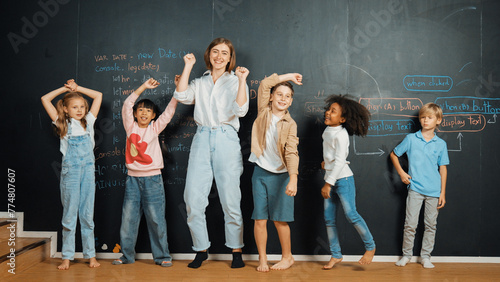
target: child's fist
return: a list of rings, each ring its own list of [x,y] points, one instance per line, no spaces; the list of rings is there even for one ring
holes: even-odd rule
[[[76,92],[78,85],[74,80],[75,79],[69,79],[71,80],[67,80],[66,84],[64,86],[70,90],[71,91]]]
[[[144,81],[144,86],[149,89],[151,89],[156,88],[159,84],[160,86],[160,83],[154,79],[152,78],[148,79],[145,83]]]
[[[292,80],[295,84],[299,85],[302,85],[302,75],[298,73],[294,73],[293,75],[292,73],[292,77],[291,82]]]

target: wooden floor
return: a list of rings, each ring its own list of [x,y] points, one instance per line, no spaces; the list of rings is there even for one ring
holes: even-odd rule
[[[173,267],[165,268],[155,265],[152,260],[138,260],[134,264],[113,266],[110,260],[100,260],[101,267],[94,269],[89,269],[87,260],[76,259],[71,265],[69,270],[61,271],[56,268],[61,263],[61,259],[49,259],[10,277],[8,281],[122,281],[236,281],[240,282],[249,281],[368,281],[444,281],[452,282],[461,281],[500,281],[500,264],[470,263],[435,263],[436,267],[432,269],[424,269],[419,263],[411,263],[404,267],[396,267],[393,263],[375,262],[368,266],[361,266],[354,262],[344,262],[327,271],[320,268],[324,265],[320,262],[296,262],[290,269],[283,271],[271,271],[267,273],[260,273],[256,271],[257,261],[246,261],[246,267],[239,269],[230,269],[230,261],[207,261],[198,269],[191,269],[187,267],[188,261],[174,261]]]

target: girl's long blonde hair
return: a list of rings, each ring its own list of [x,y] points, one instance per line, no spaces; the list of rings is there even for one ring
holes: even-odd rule
[[[68,125],[71,121],[69,115],[64,111],[64,107],[67,107],[70,100],[73,99],[83,99],[85,106],[85,112],[84,116],[81,120],[81,124],[84,129],[86,129],[87,123],[85,117],[88,113],[89,107],[87,100],[79,93],[75,92],[68,92],[62,99],[58,101],[56,105],[56,109],[58,114],[58,118],[55,122],[55,132],[61,139],[67,134],[68,130]]]

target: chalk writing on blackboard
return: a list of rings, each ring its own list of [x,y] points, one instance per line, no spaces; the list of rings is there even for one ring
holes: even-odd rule
[[[377,150],[371,151],[361,151],[361,150],[357,148],[357,140],[356,142],[357,137],[355,136],[353,136],[353,149],[355,154],[358,155],[376,155],[380,157],[381,156],[386,153],[385,152],[385,151],[380,148],[375,149]]]
[[[423,106],[423,102],[417,98],[360,98],[359,102],[363,105],[372,113],[391,115],[398,116],[415,116],[415,113]]]
[[[486,122],[484,115],[480,114],[450,114],[448,115],[444,115],[442,121],[440,125],[437,129],[437,131],[444,132],[477,132],[482,130],[485,128]]]
[[[367,137],[383,136],[394,135],[400,135],[407,134],[410,132],[414,132],[416,128],[414,121],[410,119],[406,119],[404,120],[371,120],[369,124]]]
[[[451,90],[453,86],[453,79],[448,76],[441,76],[419,75],[406,75],[403,80],[404,87],[409,91],[428,92],[447,92]]]
[[[448,144],[448,151],[455,152],[461,152],[462,150],[462,143],[463,135],[462,133],[458,133],[457,137],[458,141],[458,147],[457,149],[451,148],[450,149],[450,144]]]
[[[482,98],[467,96],[458,96],[456,97],[438,97],[435,101],[436,104],[440,105],[443,110],[443,113],[448,114],[448,113],[461,114],[481,113],[482,114],[500,114],[500,98]]]

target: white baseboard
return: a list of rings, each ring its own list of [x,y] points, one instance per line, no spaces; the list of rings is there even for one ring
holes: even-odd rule
[[[476,257],[470,256],[464,257],[432,256],[432,262],[437,263],[500,263],[500,257]],[[330,255],[294,255],[295,261],[316,261],[325,262],[330,259]],[[384,256],[375,256],[372,262],[397,262],[402,256]],[[232,254],[209,254],[208,260],[223,261],[228,261],[232,260]],[[195,256],[195,253],[173,253],[171,257],[175,260],[193,260]],[[99,259],[119,259],[122,253],[97,253],[96,256]],[[361,255],[345,255],[342,261],[349,262],[357,262],[361,257]],[[151,253],[136,253],[136,260],[145,259],[152,260],[153,258]],[[243,259],[246,261],[258,261],[258,254],[243,254]],[[278,261],[281,259],[281,255],[268,255],[268,261]],[[83,254],[79,252],[75,254],[75,258],[83,258]],[[412,257],[411,262],[419,262],[419,257]],[[61,253],[57,252],[54,258],[61,258]]]
[[[24,219],[24,212],[16,212],[17,222],[17,236],[22,237],[47,238],[51,239],[50,253],[52,258],[62,258],[61,252],[57,252],[57,232],[48,232],[24,231],[23,227]],[[459,257],[441,256],[432,256],[432,262],[441,263],[500,263],[500,257],[485,257],[463,256]],[[328,255],[294,255],[295,261],[328,261],[331,257]],[[171,257],[175,260],[190,260],[194,259],[195,253],[173,253]],[[401,258],[400,256],[378,256],[376,255],[373,260],[375,262],[395,262]],[[228,261],[232,260],[232,254],[209,254],[209,260],[223,260]],[[96,257],[100,259],[117,259],[122,255],[119,253],[109,253],[96,253]],[[343,257],[343,261],[350,262],[357,262],[361,257],[361,255],[347,255]],[[242,259],[249,261],[258,261],[258,254],[244,254]],[[152,253],[140,253],[136,254],[136,259],[153,259]],[[273,261],[279,261],[282,255],[268,255],[268,260]],[[10,218],[10,214],[6,212],[0,212],[0,218]],[[83,258],[83,252],[76,252],[74,258]],[[411,262],[417,262],[419,257],[412,257]]]

